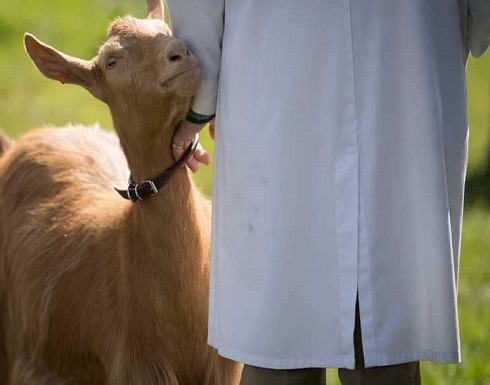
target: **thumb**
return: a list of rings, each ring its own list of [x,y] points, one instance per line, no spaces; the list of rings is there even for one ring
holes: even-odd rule
[[[194,139],[196,135],[204,126],[204,124],[198,124],[192,123],[188,121],[183,121],[180,126],[176,130],[172,142],[172,152],[175,159],[177,160],[181,158],[187,148],[191,143]]]

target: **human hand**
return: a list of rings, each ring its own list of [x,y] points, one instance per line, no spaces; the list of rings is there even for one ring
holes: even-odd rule
[[[213,141],[215,140],[215,118],[213,118],[209,123],[209,132],[210,136]]]
[[[196,136],[205,125],[206,124],[197,124],[184,120],[176,130],[172,142],[172,152],[175,160],[179,160]],[[186,164],[191,170],[194,173],[198,171],[200,163],[207,165],[211,164],[211,157],[203,148],[199,143],[197,148],[191,157],[187,160]]]

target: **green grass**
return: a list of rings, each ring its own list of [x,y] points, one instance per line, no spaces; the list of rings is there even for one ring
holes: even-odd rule
[[[4,1],[0,9],[0,125],[10,136],[15,137],[26,131],[49,123],[63,125],[69,122],[89,124],[96,122],[109,129],[112,125],[107,107],[83,90],[74,86],[60,84],[46,79],[38,73],[24,52],[22,38],[24,32],[31,32],[45,42],[71,55],[89,59],[95,54],[98,45],[105,40],[105,32],[109,21],[116,16],[128,13],[142,17],[145,13],[146,7],[144,1],[112,0],[25,0],[21,2]],[[424,384],[490,385],[490,260],[490,171],[489,167],[490,121],[489,111],[490,101],[490,53],[478,60],[470,60],[467,71],[470,125],[470,155],[468,163],[469,199],[465,211],[459,293],[460,322],[463,357],[463,363],[459,365],[440,365],[429,363],[423,363],[423,374]],[[212,194],[212,168],[203,168],[195,177],[197,183],[208,194]],[[338,384],[335,370],[328,370],[328,384]],[[206,132],[202,139],[207,149],[212,150],[212,144]]]

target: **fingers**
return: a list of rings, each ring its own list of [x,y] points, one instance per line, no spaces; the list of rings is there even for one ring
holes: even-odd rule
[[[180,159],[184,154],[186,149],[191,145],[193,137],[191,140],[184,140],[180,139],[175,136],[172,145],[172,151],[174,158],[176,161]]]
[[[186,164],[190,168],[193,173],[195,173],[199,170],[199,166],[200,164],[209,165],[211,162],[211,157],[203,148],[200,144],[199,144],[194,153],[189,159]]]
[[[177,160],[181,158],[184,153],[186,149],[194,139],[196,134],[205,126],[192,123],[188,121],[183,121],[174,134],[172,145],[172,151],[175,159]]]
[[[187,160],[186,165],[190,168],[193,173],[197,172],[199,168],[199,164],[210,165],[212,160],[210,155],[204,150],[201,144],[198,144],[197,148],[191,157]],[[187,148],[191,145],[192,141],[185,141],[181,146],[174,142],[172,145],[172,152],[175,160],[179,160],[184,154]]]
[[[177,129],[174,135],[172,143],[172,153],[175,160],[180,160],[189,146],[190,146],[196,135],[204,126],[185,121],[177,128]],[[199,164],[209,165],[212,161],[211,157],[203,148],[199,143],[193,155],[187,160],[186,165],[190,168],[193,173],[197,172],[199,168]]]
[[[193,173],[196,173],[199,169],[199,164],[197,160],[193,156],[187,161],[186,165],[190,168]]]
[[[209,132],[210,136],[214,142],[215,138],[215,119],[213,118],[209,123]]]
[[[200,163],[207,165],[211,164],[212,159],[211,158],[211,157],[203,148],[201,144],[198,144],[198,145],[194,153],[194,158]]]

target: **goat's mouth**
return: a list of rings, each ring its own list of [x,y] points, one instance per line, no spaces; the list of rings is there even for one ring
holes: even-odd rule
[[[195,64],[190,67],[183,70],[176,74],[171,76],[171,77],[165,79],[161,82],[161,86],[164,87],[168,85],[170,83],[184,75],[192,71],[198,70],[198,66],[199,65]]]

